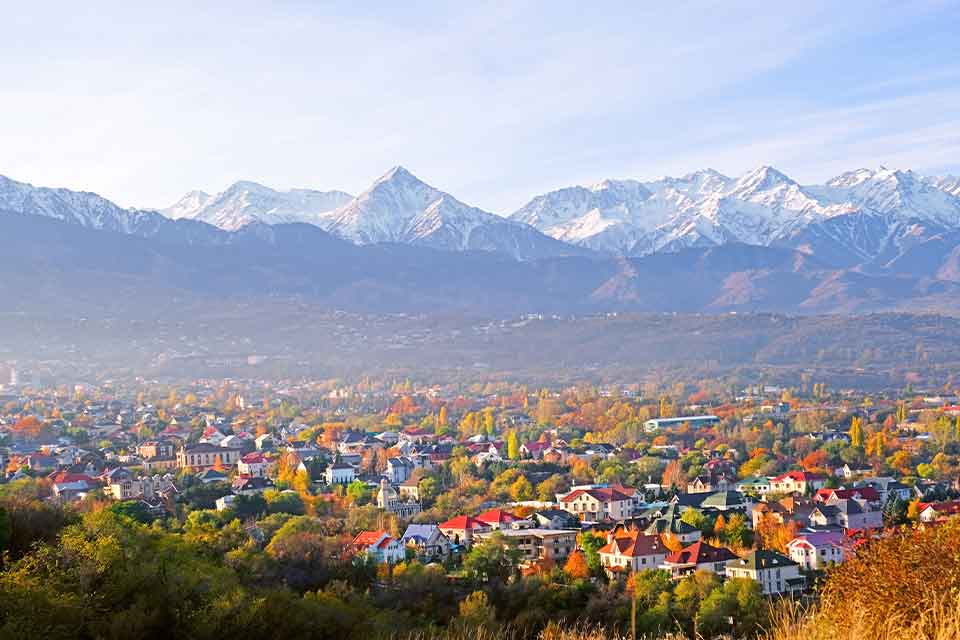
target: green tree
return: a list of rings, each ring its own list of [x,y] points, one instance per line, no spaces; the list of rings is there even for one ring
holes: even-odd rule
[[[488,537],[472,546],[463,561],[463,569],[468,578],[477,583],[485,583],[493,581],[499,581],[505,583],[515,572],[522,554],[516,547],[514,542],[499,532],[495,532]]]

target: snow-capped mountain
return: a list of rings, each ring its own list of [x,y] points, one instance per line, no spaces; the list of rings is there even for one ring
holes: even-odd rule
[[[332,211],[350,201],[353,196],[341,191],[318,191],[306,189],[295,189],[288,191],[277,191],[254,182],[240,181],[218,194],[213,196],[200,191],[191,191],[173,205],[159,212],[173,219],[189,219],[202,221],[228,231],[235,231],[252,223],[261,223],[270,225],[296,222],[318,224],[323,215]]]
[[[477,250],[502,252],[519,259],[529,259],[584,253],[574,247],[546,236],[527,224],[513,221],[465,204],[450,195],[423,182],[403,167],[395,167],[378,179],[362,194],[322,219],[318,225],[334,234],[358,244],[401,243],[454,251]]]
[[[73,191],[68,189],[39,187],[0,176],[0,211],[52,218],[94,229],[113,231],[124,233],[135,233],[146,224],[156,221],[159,215],[148,212],[124,209],[94,193]]]
[[[770,246],[786,246],[835,258],[848,254],[850,260],[872,260],[917,238],[960,226],[960,181],[954,178],[924,178],[910,171],[861,169],[838,176],[824,185],[803,186],[772,167],[762,166],[734,180],[709,169],[678,178],[664,178],[649,182],[608,180],[592,187],[570,187],[536,197],[510,217],[529,224],[556,238],[609,253],[643,255],[693,246],[712,246],[733,242]]]

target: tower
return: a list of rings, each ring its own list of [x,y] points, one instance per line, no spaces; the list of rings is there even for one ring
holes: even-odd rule
[[[10,373],[9,382],[9,386],[14,387],[18,386],[19,382],[19,376],[16,368],[11,366]]]

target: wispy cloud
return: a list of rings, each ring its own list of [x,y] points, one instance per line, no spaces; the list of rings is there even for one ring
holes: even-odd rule
[[[403,164],[466,201],[505,213],[539,191],[614,176],[647,177],[711,166],[733,174],[761,163],[775,163],[801,180],[816,180],[856,165],[950,166],[957,152],[958,62],[948,19],[960,17],[957,4],[843,3],[818,2],[776,6],[732,2],[618,6],[557,3],[504,2],[469,5],[454,3],[371,4],[227,3],[98,6],[96,11],[66,3],[16,9],[5,16],[10,36],[0,57],[0,172],[33,182],[97,190],[125,204],[164,206],[189,188],[220,189],[235,179],[250,178],[280,187],[310,186],[358,191],[390,165]]]

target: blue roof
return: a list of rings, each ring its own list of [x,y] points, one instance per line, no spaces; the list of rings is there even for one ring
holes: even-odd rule
[[[410,524],[405,531],[400,540],[416,539],[427,540],[437,529],[437,524]]]

